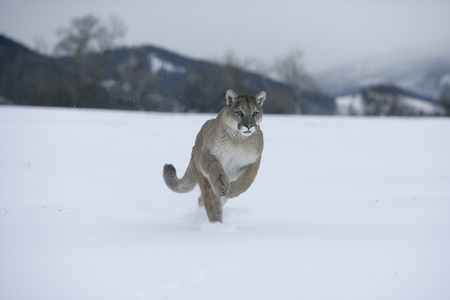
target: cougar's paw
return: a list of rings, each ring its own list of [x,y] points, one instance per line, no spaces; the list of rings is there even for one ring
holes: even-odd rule
[[[229,190],[230,184],[228,178],[224,175],[217,177],[217,183],[216,194],[218,197],[222,197],[226,196]]]

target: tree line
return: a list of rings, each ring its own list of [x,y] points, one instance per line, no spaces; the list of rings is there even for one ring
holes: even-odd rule
[[[7,44],[0,53],[0,61],[3,67],[0,71],[0,95],[18,104],[106,108],[160,111],[185,111],[214,112],[223,106],[223,95],[227,89],[232,88],[238,92],[252,94],[264,88],[274,100],[265,107],[271,113],[298,113],[308,110],[306,106],[302,110],[301,105],[322,95],[302,66],[300,53],[290,54],[270,68],[262,68],[255,72],[246,71],[246,66],[231,55],[223,62],[204,62],[172,57],[173,61],[179,60],[179,66],[172,66],[170,60],[166,61],[160,57],[172,55],[150,47],[118,47],[126,32],[126,27],[118,18],[114,17],[105,22],[91,15],[81,17],[73,19],[70,24],[57,30],[58,41],[52,54],[36,52],[3,39],[3,45]],[[267,72],[277,73],[278,81],[271,78],[264,73]],[[45,43],[40,39],[40,49],[45,48]]]

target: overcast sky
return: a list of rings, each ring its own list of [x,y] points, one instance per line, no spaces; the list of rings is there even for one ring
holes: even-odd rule
[[[0,0],[0,32],[31,47],[35,47],[37,39],[43,40],[51,51],[55,43],[57,28],[69,25],[71,19],[89,14],[97,16],[106,21],[112,15],[118,16],[127,27],[127,34],[122,43],[126,45],[154,44],[190,57],[209,59],[221,59],[231,50],[238,58],[255,58],[263,63],[268,64],[294,50],[301,50],[304,54],[304,64],[309,72],[318,72],[352,61],[428,45],[450,45],[450,0],[372,0],[312,0],[289,1],[285,0],[266,1],[240,0],[201,0],[197,1],[155,0]]]

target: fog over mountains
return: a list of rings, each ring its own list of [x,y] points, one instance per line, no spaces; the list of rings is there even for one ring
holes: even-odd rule
[[[319,74],[315,74],[314,78],[321,88],[328,94],[332,96],[338,96],[355,93],[366,87],[381,84],[391,84],[423,98],[436,101],[440,98],[442,90],[450,84],[450,45],[442,43],[435,46],[425,46],[419,49],[415,48],[408,49],[401,51],[359,61],[352,62]]]

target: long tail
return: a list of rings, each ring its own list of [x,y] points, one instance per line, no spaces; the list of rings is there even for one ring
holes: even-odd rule
[[[189,192],[193,190],[197,184],[194,168],[192,159],[189,164],[183,177],[180,180],[177,176],[175,167],[171,164],[164,165],[163,174],[164,180],[167,186],[173,191],[179,193],[185,193]]]

